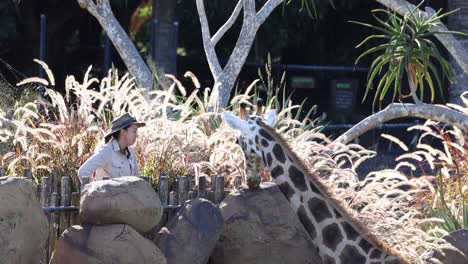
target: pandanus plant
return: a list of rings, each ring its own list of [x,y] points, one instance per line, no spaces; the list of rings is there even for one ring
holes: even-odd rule
[[[415,103],[419,104],[423,100],[426,87],[430,89],[430,99],[432,104],[435,98],[434,79],[442,95],[442,81],[444,77],[451,81],[454,75],[454,71],[449,63],[441,54],[437,46],[432,40],[434,34],[457,34],[466,35],[465,33],[443,30],[438,31],[430,30],[441,24],[440,19],[458,10],[442,14],[440,10],[429,16],[425,15],[418,9],[422,3],[402,17],[391,11],[382,9],[373,10],[373,16],[379,25],[375,25],[354,21],[350,22],[376,30],[379,34],[370,35],[355,48],[361,47],[373,39],[384,40],[384,42],[365,51],[356,59],[356,65],[363,58],[371,54],[379,54],[373,61],[370,67],[364,99],[374,87],[376,81],[376,91],[373,102],[373,109],[378,100],[380,106],[387,93],[393,88],[393,96],[392,100],[404,98],[402,91],[402,81],[405,72],[408,79],[410,93]],[[383,14],[384,18],[380,18],[377,14]],[[416,91],[419,90],[419,99]]]

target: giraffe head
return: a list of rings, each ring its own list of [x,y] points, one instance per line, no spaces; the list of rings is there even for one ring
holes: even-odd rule
[[[255,114],[251,116],[248,115],[244,104],[241,104],[240,109],[240,118],[235,116],[228,112],[224,112],[224,118],[228,126],[234,130],[240,131],[241,133],[237,138],[237,143],[240,145],[245,157],[247,173],[246,181],[248,186],[251,188],[257,188],[260,182],[259,172],[265,167],[262,159],[261,152],[257,145],[255,143],[255,132],[259,127],[258,122],[263,122],[270,126],[274,126],[276,115],[275,110],[269,110],[263,113],[263,108],[261,102],[257,102],[257,110]]]

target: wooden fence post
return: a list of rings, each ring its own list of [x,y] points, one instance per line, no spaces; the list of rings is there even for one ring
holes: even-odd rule
[[[49,205],[50,193],[50,178],[48,177],[42,177],[41,180],[41,197],[40,202],[43,208],[44,207],[48,207]],[[50,237],[50,231],[49,234],[46,239],[46,246],[43,250],[42,255],[42,263],[48,263],[49,261],[49,245],[51,240]],[[50,213],[45,216],[47,217],[49,230],[50,230],[51,220]]]
[[[58,193],[59,190],[58,189],[59,181],[58,183],[59,175],[59,174],[57,170],[52,170],[50,181],[50,185],[52,188],[50,192],[53,193]]]
[[[234,180],[234,187],[237,189],[239,189],[242,183],[242,176],[236,176]]]
[[[214,202],[215,204],[219,204],[224,198],[224,176],[218,176],[217,175],[215,184],[216,190],[215,188]]]
[[[173,191],[171,191],[169,195],[169,205],[176,205],[178,204],[177,197],[177,192]]]
[[[57,233],[59,225],[59,214],[55,213],[50,213],[50,219],[51,219],[49,227],[49,256],[51,255],[55,248],[56,243],[57,239]],[[53,208],[59,205],[58,198],[59,197],[57,193],[55,192],[51,194],[50,204]]]
[[[79,208],[80,206],[80,192],[73,192],[71,195],[71,206],[73,206]],[[79,214],[78,212],[73,212],[71,213],[70,222],[70,226],[77,225],[79,225],[80,224],[79,217],[78,218]]]
[[[168,186],[168,177],[164,175],[160,175],[159,180],[159,192],[158,190],[159,197],[163,206],[167,206],[168,204],[168,193],[169,195]]]
[[[216,175],[212,175],[211,178],[210,186],[210,190],[208,191],[207,196],[208,200],[209,200],[214,203],[215,203],[215,198],[214,200],[215,193],[214,195],[216,188]]]
[[[61,206],[70,206],[71,198],[70,177],[68,176],[63,176],[61,180],[61,197],[60,202]],[[64,212],[60,214],[59,236],[60,235],[61,235],[65,229],[69,227],[70,225],[70,214],[66,212]]]
[[[51,192],[50,179],[49,177],[42,177],[41,180],[41,197],[40,201],[42,206],[44,207],[48,207],[49,205],[50,196]]]
[[[32,170],[28,168],[29,169],[25,169],[24,171],[24,175],[27,179],[32,180],[33,178]]]
[[[178,203],[179,205],[183,205],[188,198],[188,180],[187,176],[179,176],[179,198]]]
[[[201,176],[199,177],[198,190],[198,197],[206,199],[206,178],[205,176]]]

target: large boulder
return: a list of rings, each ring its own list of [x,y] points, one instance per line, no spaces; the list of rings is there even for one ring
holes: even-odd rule
[[[158,196],[152,188],[149,183],[138,177],[129,176],[114,178],[108,180],[96,181],[87,184],[81,194],[80,209],[80,217],[83,224],[127,224],[142,234],[148,231],[160,221],[163,211],[162,205]]]
[[[40,204],[35,195],[31,181],[23,178],[13,177],[0,177],[0,262],[7,264],[22,264],[37,263],[41,258],[41,252],[44,247],[47,240],[48,232],[48,222]]]
[[[136,264],[165,264],[167,263],[163,254],[152,242],[144,238],[131,227],[123,224],[115,224],[113,225],[87,225],[79,226],[77,225],[70,227],[62,233],[55,250],[52,256],[50,264]]]
[[[317,255],[317,251],[297,216],[284,196],[276,185],[272,183],[261,183],[259,189],[240,189],[227,196],[219,206],[225,222],[225,226],[218,243],[211,258],[212,264],[257,263],[255,264],[270,263],[280,264],[285,263],[298,263],[302,264],[323,263]]]
[[[168,264],[206,264],[218,240],[223,228],[223,218],[219,209],[214,204],[207,200],[201,199],[195,199],[186,202],[182,208],[177,213],[159,233],[154,240],[155,244],[162,250],[166,257]]]
[[[423,254],[423,258],[426,264],[432,264],[440,263],[461,264],[468,264],[468,229],[463,229],[461,230],[455,231],[443,237],[453,248],[447,247],[440,249],[431,249],[427,251]]]

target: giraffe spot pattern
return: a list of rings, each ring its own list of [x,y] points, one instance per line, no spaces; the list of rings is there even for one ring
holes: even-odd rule
[[[372,246],[367,240],[363,239],[362,238],[359,244],[359,246],[363,249],[365,253],[369,253],[369,251],[372,247]]]
[[[264,164],[267,164],[266,155],[265,157],[265,152],[263,151],[261,152],[262,156],[262,159]]]
[[[357,248],[353,246],[349,245],[347,245],[343,250],[340,256],[341,263],[345,263],[362,264],[366,263],[366,257],[360,254]]]
[[[370,258],[376,258],[376,259],[381,257],[381,253],[382,253],[381,251],[375,248],[374,248],[371,253],[370,256]]]
[[[278,177],[284,173],[284,171],[282,167],[280,166],[276,166],[272,171],[271,169],[271,173],[270,171],[272,177],[276,179]]]
[[[336,218],[341,218],[342,217],[340,213],[335,209],[333,209],[333,211],[335,215]]]
[[[259,138],[257,134],[255,137],[255,142],[258,146],[259,142]]]
[[[273,148],[273,153],[275,157],[279,162],[284,164],[286,160],[285,154],[284,153],[282,149],[279,145],[280,144],[275,144]]]
[[[355,240],[359,235],[355,229],[348,223],[343,221],[342,226],[345,232],[348,239],[351,240]]]
[[[247,145],[244,140],[243,142],[242,140],[242,149],[245,150],[247,149]]]
[[[313,182],[309,180],[309,182],[308,180],[311,191],[317,194],[321,195],[321,193],[317,187],[312,183]]]
[[[343,237],[340,231],[338,224],[334,223],[325,227],[322,232],[323,241],[324,245],[334,251],[339,243],[342,241]],[[353,262],[343,262],[346,263],[355,263]]]
[[[301,191],[306,191],[307,189],[305,178],[304,174],[298,169],[294,166],[291,166],[288,171],[290,177],[295,187]]]
[[[308,202],[309,209],[316,221],[319,222],[323,221],[324,219],[331,218],[332,216],[325,202],[319,198],[313,197]]]
[[[260,135],[266,139],[266,140],[271,141],[273,140],[273,138],[268,132],[263,129],[260,129],[259,132]]]
[[[313,224],[310,219],[309,219],[306,211],[303,205],[300,205],[300,206],[297,211],[297,214],[299,219],[303,225],[309,235],[311,239],[315,239],[317,234],[316,235],[316,230]]]
[[[265,139],[262,139],[261,141],[261,145],[266,148],[269,146],[268,140],[267,142]]]
[[[267,164],[266,162],[267,166],[271,166],[272,164],[272,157],[271,153],[267,153],[266,157],[267,159]]]
[[[249,145],[253,145],[254,144],[252,140],[250,139],[249,138],[248,143]]]
[[[295,194],[295,192],[291,187],[288,182],[284,182],[278,185],[278,186],[283,194],[284,194],[287,200],[290,201],[291,197]]]

